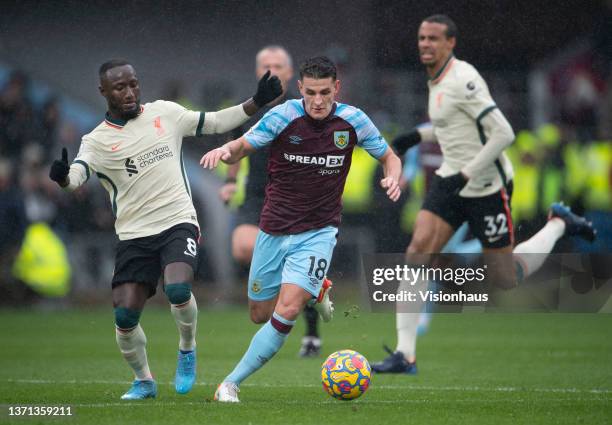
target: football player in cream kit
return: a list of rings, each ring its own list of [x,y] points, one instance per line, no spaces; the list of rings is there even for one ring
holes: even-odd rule
[[[511,207],[513,167],[503,151],[514,141],[514,131],[491,97],[487,84],[472,65],[455,57],[453,51],[456,43],[457,27],[447,15],[433,15],[422,21],[418,33],[418,45],[421,62],[425,67],[429,77],[428,111],[433,126],[418,128],[394,141],[393,146],[401,157],[408,149],[422,141],[438,141],[443,155],[443,163],[437,171],[416,219],[414,233],[406,255],[438,253],[462,223],[467,221],[473,234],[482,244],[485,257],[489,254],[509,254],[495,257],[494,267],[488,267],[488,280],[502,288],[509,289],[518,285],[520,281],[540,268],[546,255],[524,255],[536,253],[546,254],[551,252],[557,240],[566,235],[579,236],[592,241],[595,237],[595,231],[589,222],[571,212],[569,208],[560,203],[551,205],[548,223],[530,239],[515,246]],[[373,372],[416,374],[416,333],[419,314],[398,311],[396,316],[398,341],[396,350],[381,362],[372,364]]]
[[[110,196],[118,241],[112,288],[117,343],[122,354],[134,372],[135,378],[131,388],[120,398],[126,400],[153,398],[158,392],[149,368],[146,353],[146,338],[139,319],[147,299],[155,294],[158,280],[163,273],[163,289],[169,301],[179,332],[179,348],[175,382],[176,392],[186,394],[194,385],[196,374],[196,340],[197,306],[191,288],[197,263],[199,227],[182,158],[182,137],[226,132],[245,123],[257,110],[281,95],[281,84],[277,77],[271,77],[269,72],[260,79],[256,95],[244,103],[215,112],[190,111],[175,103],[161,100],[141,105],[139,83],[133,66],[127,61],[111,60],[99,68],[100,92],[107,102],[108,110],[104,121],[83,138],[77,158],[68,166],[68,152],[63,148],[61,160],[55,160],[51,167],[50,178],[67,190],[75,190],[95,174]]]

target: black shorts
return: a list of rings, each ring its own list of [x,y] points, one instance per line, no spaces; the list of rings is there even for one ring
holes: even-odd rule
[[[463,222],[467,221],[471,231],[479,240],[485,248],[502,248],[514,243],[513,225],[511,215],[511,198],[513,185],[511,180],[506,188],[487,196],[473,198],[463,197],[447,192],[439,187],[441,178],[436,175],[432,180],[431,186],[426,196],[422,209],[430,211],[440,217],[455,229],[459,228]]]
[[[247,224],[258,226],[261,213],[263,206],[263,199],[255,199],[253,198],[249,199],[247,198],[237,211],[236,222],[236,226]]]
[[[158,281],[166,265],[176,262],[188,263],[196,274],[198,259],[198,248],[199,230],[194,224],[184,223],[174,226],[156,235],[128,240],[119,241],[117,245],[114,275],[112,281],[113,288],[124,283],[132,282],[146,284],[149,288],[149,298],[155,294]]]

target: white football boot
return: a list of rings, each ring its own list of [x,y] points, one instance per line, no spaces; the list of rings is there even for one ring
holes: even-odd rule
[[[214,398],[215,401],[236,403],[240,402],[238,395],[240,391],[238,386],[234,383],[230,382],[222,382],[218,387],[215,393]]]
[[[331,280],[325,277],[318,297],[316,303],[312,306],[319,314],[321,318],[324,322],[328,322],[332,320],[333,316],[334,310],[333,302],[330,300],[329,293],[333,285]]]

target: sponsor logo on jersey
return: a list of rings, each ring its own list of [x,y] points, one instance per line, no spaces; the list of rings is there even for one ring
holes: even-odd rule
[[[134,174],[138,174],[138,170],[135,163],[131,158],[127,158],[125,162],[125,168],[128,175],[130,177]]]
[[[347,145],[348,147],[349,139],[349,131],[335,131],[334,134],[334,144],[339,148],[344,149]]]
[[[111,146],[111,151],[117,151],[119,148],[122,142],[119,142]]]
[[[284,157],[287,161],[301,164],[310,165],[317,165],[324,166],[329,168],[342,167],[344,160],[345,155],[330,155],[322,156],[300,155],[284,153]]]
[[[475,88],[475,83],[473,81],[469,81],[466,86],[468,90],[474,90]]]
[[[289,136],[289,143],[296,145],[299,145],[302,140],[302,138],[298,135],[293,135]]]
[[[165,144],[161,146],[139,155],[136,159],[140,168],[144,168],[150,165],[155,164],[165,159],[174,157],[173,153],[168,145]]]

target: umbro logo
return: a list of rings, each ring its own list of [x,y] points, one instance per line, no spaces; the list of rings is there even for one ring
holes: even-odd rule
[[[125,167],[129,177],[130,177],[134,174],[138,174],[138,171],[136,166],[133,160],[129,158],[127,158],[125,162]]]
[[[302,138],[298,135],[291,135],[293,136],[289,136],[289,143],[297,145],[302,141]]]

